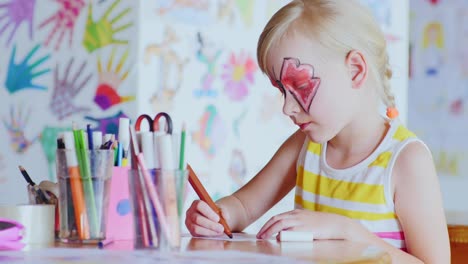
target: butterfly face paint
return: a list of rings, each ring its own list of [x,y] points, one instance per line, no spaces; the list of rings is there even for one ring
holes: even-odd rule
[[[270,78],[270,80],[274,86],[279,88],[285,97],[286,95],[287,90],[296,100],[305,112],[308,112],[321,82],[320,78],[314,76],[314,69],[312,65],[308,64],[301,64],[298,58],[284,58],[280,74],[280,79],[274,80]]]

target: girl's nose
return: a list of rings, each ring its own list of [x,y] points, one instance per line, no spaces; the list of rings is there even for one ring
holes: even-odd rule
[[[283,106],[283,113],[287,116],[293,116],[300,112],[301,110],[300,106],[292,94],[286,91],[286,93]]]

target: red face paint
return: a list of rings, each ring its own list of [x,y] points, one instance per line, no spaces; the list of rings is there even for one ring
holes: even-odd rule
[[[301,64],[298,58],[285,58],[282,67],[280,74],[280,80],[274,80],[270,78],[270,80],[274,86],[279,88],[282,92],[289,91],[301,106],[304,111],[308,112],[321,82],[320,78],[314,76],[314,69],[312,65],[308,64]]]

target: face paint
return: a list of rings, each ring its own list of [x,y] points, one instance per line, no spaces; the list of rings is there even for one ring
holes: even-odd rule
[[[314,76],[314,69],[312,65],[308,64],[301,64],[298,58],[284,58],[280,74],[280,80],[276,80],[270,79],[274,86],[279,88],[285,95],[285,91],[289,91],[294,97],[304,111],[308,112],[321,82],[320,78]]]

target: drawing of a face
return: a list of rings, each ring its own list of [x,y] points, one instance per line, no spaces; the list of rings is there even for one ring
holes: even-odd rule
[[[296,58],[284,58],[280,74],[279,81],[275,76],[273,80],[270,76],[270,80],[275,87],[279,88],[283,95],[286,96],[286,91],[288,91],[296,100],[305,112],[308,112],[321,82],[320,78],[314,76],[314,69],[312,65],[308,64],[301,64],[300,60]]]

